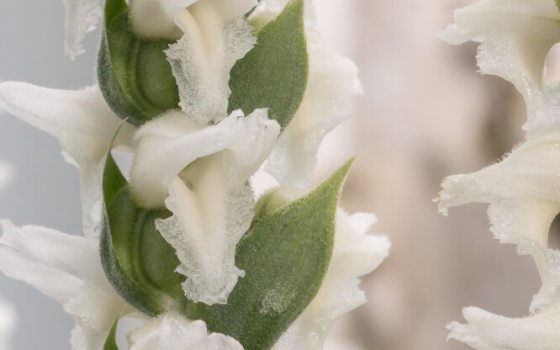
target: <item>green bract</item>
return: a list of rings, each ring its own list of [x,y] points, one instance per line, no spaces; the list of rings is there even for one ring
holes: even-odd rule
[[[303,0],[292,0],[275,20],[269,23],[258,33],[257,44],[245,57],[236,63],[231,72],[230,84],[231,94],[229,102],[229,112],[240,109],[248,114],[259,108],[269,108],[269,118],[276,120],[283,127],[287,126],[302,102],[307,83],[308,73],[308,59],[304,20],[304,7]]]
[[[172,42],[165,40],[148,40],[137,37],[131,30],[129,23],[128,6],[124,0],[107,0],[105,7],[105,28],[98,59],[98,79],[101,90],[107,102],[116,114],[138,126],[171,109],[177,109],[179,104],[178,89],[169,64],[164,52]]]
[[[210,306],[193,303],[185,298],[180,285],[184,277],[174,272],[179,262],[172,247],[167,244],[156,229],[154,223],[155,219],[168,217],[170,213],[166,210],[147,210],[137,207],[131,197],[129,186],[109,153],[107,159],[103,182],[106,216],[101,239],[101,256],[104,269],[113,286],[128,302],[147,314],[154,316],[173,310],[183,313],[189,319],[201,319],[205,321],[210,331],[222,333],[236,339],[248,350],[268,350],[304,310],[318,292],[332,256],[335,230],[335,218],[340,190],[351,163],[346,164],[324,183],[308,195],[287,205],[283,199],[266,210],[260,210],[259,215],[248,232],[237,247],[236,265],[247,273],[239,281],[230,295],[227,304]]]
[[[351,164],[349,161],[329,179],[310,194],[282,208],[270,215],[260,217],[237,247],[236,265],[246,272],[245,278],[240,279],[225,305],[210,306],[203,314],[210,330],[228,335],[238,340],[246,350],[261,350],[270,349],[280,337],[305,309],[318,292],[332,256],[335,230],[335,218],[340,190]]]
[[[133,33],[129,24],[128,6],[124,0],[107,0],[105,7],[105,29],[98,57],[98,79],[101,90],[108,104],[116,114],[138,126],[169,110],[179,108],[179,97],[178,88],[164,51],[174,42],[166,40],[149,40],[140,38]],[[303,0],[292,0],[275,20],[264,26],[257,36],[257,45],[233,67],[229,83],[231,91],[229,102],[229,112],[240,109],[249,114],[259,108],[268,108],[270,118],[277,120],[282,127],[287,126],[300,105],[307,85],[308,69],[308,59],[304,23],[304,9]]]
[[[187,301],[183,296],[183,292],[180,286],[183,277],[174,271],[179,264],[173,249],[161,236],[155,227],[154,221],[159,218],[165,218],[171,215],[167,210],[148,210],[138,207],[133,200],[128,184],[118,168],[110,153],[107,158],[103,181],[103,187],[105,206],[105,218],[101,238],[101,259],[106,275],[118,293],[131,304],[147,314],[155,316],[170,310],[182,312],[186,306]]]

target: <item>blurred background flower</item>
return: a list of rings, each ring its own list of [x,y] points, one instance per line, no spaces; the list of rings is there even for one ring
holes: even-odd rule
[[[494,162],[521,140],[525,112],[522,99],[512,86],[498,78],[477,76],[475,63],[476,45],[448,46],[435,35],[451,22],[453,10],[473,1],[445,0],[394,0],[374,1],[352,0],[316,0],[319,29],[337,49],[358,62],[366,94],[356,100],[354,117],[330,135],[322,147],[317,178],[323,178],[354,153],[357,159],[346,187],[342,204],[347,210],[374,211],[379,219],[374,231],[387,233],[392,241],[391,256],[364,283],[370,302],[337,324],[329,349],[351,349],[350,343],[364,350],[466,350],[466,345],[446,341],[446,323],[460,318],[461,307],[475,305],[505,316],[523,316],[539,286],[537,272],[529,258],[517,256],[513,246],[500,245],[490,237],[484,205],[472,205],[454,209],[447,218],[439,215],[433,200],[439,191],[441,179],[447,175],[474,171]],[[18,168],[18,177],[0,198],[0,218],[10,217],[17,224],[30,223],[76,233],[81,229],[78,174],[74,167],[65,163],[55,140],[7,115],[0,115],[0,157]],[[91,35],[86,41],[86,53],[73,62],[63,55],[64,10],[57,1],[3,0],[0,4],[0,79],[25,81],[56,88],[78,88],[93,82],[97,37]],[[71,322],[58,305],[23,284],[1,277],[0,284],[2,295],[16,304],[20,322],[14,338],[15,349],[67,349]],[[549,80],[560,76],[559,67],[550,65]]]

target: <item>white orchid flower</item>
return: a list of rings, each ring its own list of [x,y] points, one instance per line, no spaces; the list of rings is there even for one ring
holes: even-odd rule
[[[157,37],[180,38],[176,44],[172,45],[166,52],[178,85],[182,110],[193,117],[202,125],[219,121],[227,115],[228,99],[230,94],[229,83],[231,67],[253,47],[256,41],[252,27],[244,16],[257,5],[257,0],[241,0],[237,1],[225,0],[132,0],[130,5],[133,27],[138,34],[147,37]]]
[[[93,85],[82,90],[61,90],[44,88],[21,82],[5,82],[0,84],[0,110],[12,114],[28,124],[52,135],[57,138],[63,149],[63,154],[70,163],[77,165],[80,169],[80,183],[81,187],[84,233],[87,237],[96,236],[101,215],[101,174],[103,167],[103,159],[110,146],[114,133],[122,122],[109,108],[102,97],[98,87]],[[128,144],[134,129],[131,125],[124,124],[114,146]]]
[[[208,333],[206,325],[203,321],[189,321],[182,316],[177,314],[170,313],[150,321],[146,324],[132,332],[129,336],[130,350],[181,350],[185,349],[194,350],[243,350],[243,346],[236,340],[228,336],[217,333]]]
[[[342,315],[358,307],[366,302],[365,294],[359,287],[361,277],[375,270],[388,255],[390,247],[390,242],[386,237],[370,235],[370,228],[377,221],[373,215],[360,213],[349,215],[339,208],[336,220],[336,232],[333,256],[321,287],[318,293],[306,309],[279,340],[272,350],[290,350],[295,349],[318,350],[322,349],[332,323]]]
[[[0,193],[4,191],[9,185],[13,180],[14,176],[14,172],[13,167],[12,165],[6,162],[0,161]]]
[[[559,297],[558,288],[560,284],[560,267],[557,263],[558,259],[558,252],[548,249],[548,236],[550,225],[560,210],[560,128],[552,131],[547,135],[530,140],[515,150],[501,162],[472,174],[451,176],[443,182],[443,190],[440,195],[440,209],[445,212],[446,208],[472,202],[482,202],[491,204],[488,211],[491,224],[491,229],[497,239],[504,243],[518,244],[520,253],[532,255],[537,265],[543,284],[540,292],[534,297],[531,309],[537,311]]]
[[[26,226],[19,228],[6,221],[0,222],[3,232],[0,242],[0,271],[10,277],[27,283],[61,304],[66,312],[71,315],[76,323],[71,340],[72,348],[76,350],[96,350],[101,349],[114,321],[127,307],[123,299],[119,297],[110,285],[102,269],[99,253],[99,243],[97,239],[67,235],[50,229],[34,226]]]
[[[528,121],[524,128],[528,131],[527,142],[517,148],[502,161],[472,174],[451,176],[444,181],[440,199],[440,208],[445,214],[448,207],[474,202],[489,203],[489,214],[493,235],[503,243],[517,244],[519,254],[530,254],[535,261],[542,281],[542,288],[533,298],[530,309],[531,315],[521,319],[506,318],[472,307],[464,309],[463,314],[468,323],[464,325],[456,323],[449,324],[450,337],[464,342],[478,349],[527,349],[558,349],[558,338],[554,326],[560,323],[558,309],[560,294],[560,252],[548,248],[548,237],[550,226],[560,210],[560,128],[558,116],[558,88],[546,86],[543,82],[545,59],[551,47],[560,40],[560,12],[553,1],[485,0],[455,12],[455,24],[451,25],[442,36],[452,43],[460,43],[471,40],[481,43],[478,56],[478,63],[482,73],[497,75],[513,83],[523,96],[527,105]]]
[[[162,235],[175,249],[181,264],[177,271],[186,276],[183,288],[188,299],[209,304],[225,303],[238,278],[244,273],[235,267],[235,248],[242,235],[247,231],[253,216],[254,206],[253,195],[248,183],[249,176],[256,172],[268,155],[280,131],[279,124],[268,119],[266,110],[257,110],[245,118],[241,112],[235,112],[216,125],[202,127],[181,112],[172,112],[144,125],[136,134],[137,150],[131,173],[131,185],[138,203],[146,207],[156,207],[166,205],[174,215],[168,219],[155,222]]]
[[[477,350],[500,350],[504,349],[513,350],[556,350],[560,341],[560,334],[557,329],[560,325],[560,303],[556,302],[539,313],[523,318],[508,318],[473,307],[463,309],[463,315],[469,324],[452,323],[448,327],[451,331],[449,337],[466,343]]]
[[[540,115],[547,112],[546,104],[552,99],[551,92],[543,86],[543,71],[546,57],[551,47],[560,40],[560,27],[557,23],[560,19],[560,13],[553,0],[484,0],[469,6],[455,11],[455,24],[450,25],[442,34],[442,38],[452,44],[460,44],[470,40],[480,43],[478,55],[478,63],[481,73],[499,76],[513,83],[524,97],[527,104],[528,116],[528,121],[525,127],[529,131],[545,127],[550,121]]]

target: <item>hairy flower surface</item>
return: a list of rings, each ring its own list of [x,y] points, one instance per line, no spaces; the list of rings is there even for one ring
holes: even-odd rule
[[[455,24],[449,27],[443,35],[445,39],[453,43],[461,43],[471,39],[480,43],[478,63],[482,73],[497,75],[513,83],[525,99],[528,113],[526,142],[515,149],[500,162],[472,174],[449,176],[443,183],[443,190],[440,195],[440,208],[445,214],[448,207],[474,202],[489,203],[488,213],[493,235],[503,243],[517,244],[519,254],[531,255],[535,261],[542,281],[541,291],[533,297],[530,310],[532,315],[521,319],[512,319],[492,314],[474,307],[464,309],[463,314],[469,324],[463,325],[456,323],[450,325],[450,337],[464,342],[478,349],[491,350],[513,349],[520,350],[558,348],[558,336],[554,326],[560,322],[557,307],[560,297],[560,253],[548,247],[549,226],[560,211],[560,126],[558,116],[558,90],[543,83],[544,64],[548,52],[553,45],[560,40],[559,13],[554,1],[486,0],[455,12]]]
[[[80,168],[80,179],[84,233],[87,238],[98,234],[101,211],[101,193],[100,188],[104,157],[111,144],[114,133],[122,122],[109,108],[103,99],[97,86],[88,87],[82,90],[59,90],[40,87],[20,82],[2,82],[0,86],[0,110],[16,116],[23,121],[57,138],[63,150],[63,154],[68,161]],[[124,124],[114,145],[129,145],[134,128],[128,124]]]
[[[127,306],[123,299],[118,296],[107,280],[101,266],[99,255],[98,239],[68,235],[47,228],[35,226],[24,226],[20,228],[7,221],[1,221],[3,234],[0,240],[0,270],[9,277],[28,283],[46,295],[63,305],[65,311],[72,316],[76,324],[72,334],[72,347],[76,350],[96,350],[101,349],[114,321]]]
[[[202,321],[189,321],[180,315],[172,313],[152,320],[146,324],[132,332],[129,336],[130,350],[183,350],[187,344],[189,350],[243,350],[243,346],[233,338],[217,333],[209,333],[207,329],[206,324]]]
[[[235,267],[235,250],[237,243],[248,229],[253,217],[254,205],[253,194],[248,184],[249,177],[257,171],[272,149],[280,130],[278,123],[268,120],[265,110],[258,110],[246,117],[240,112],[235,112],[216,125],[202,127],[181,113],[173,112],[143,126],[136,135],[137,154],[132,167],[131,184],[139,203],[149,207],[158,207],[164,203],[174,215],[169,219],[157,221],[156,226],[166,240],[174,247],[181,263],[177,271],[188,277],[183,286],[186,295],[192,300],[209,304],[224,303],[242,272]]]

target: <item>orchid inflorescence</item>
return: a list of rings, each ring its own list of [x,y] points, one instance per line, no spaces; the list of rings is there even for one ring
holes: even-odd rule
[[[103,31],[98,57],[98,84],[75,91],[49,89],[18,82],[0,82],[0,109],[58,138],[65,158],[80,169],[83,222],[83,236],[72,236],[39,226],[17,226],[6,220],[1,222],[4,233],[0,240],[0,270],[10,277],[27,282],[60,303],[76,322],[71,341],[73,349],[321,349],[334,319],[365,302],[365,296],[358,286],[360,277],[374,270],[388,254],[389,244],[387,238],[367,235],[376,218],[368,214],[348,214],[338,207],[338,197],[351,162],[346,163],[324,183],[312,189],[312,176],[321,139],[348,116],[351,98],[362,91],[353,62],[338,55],[315,30],[311,1],[291,0],[106,0],[103,10],[97,0],[66,0],[66,51],[73,58],[83,53],[82,38],[103,19]],[[251,177],[261,171],[274,176],[278,186],[255,199]]]

